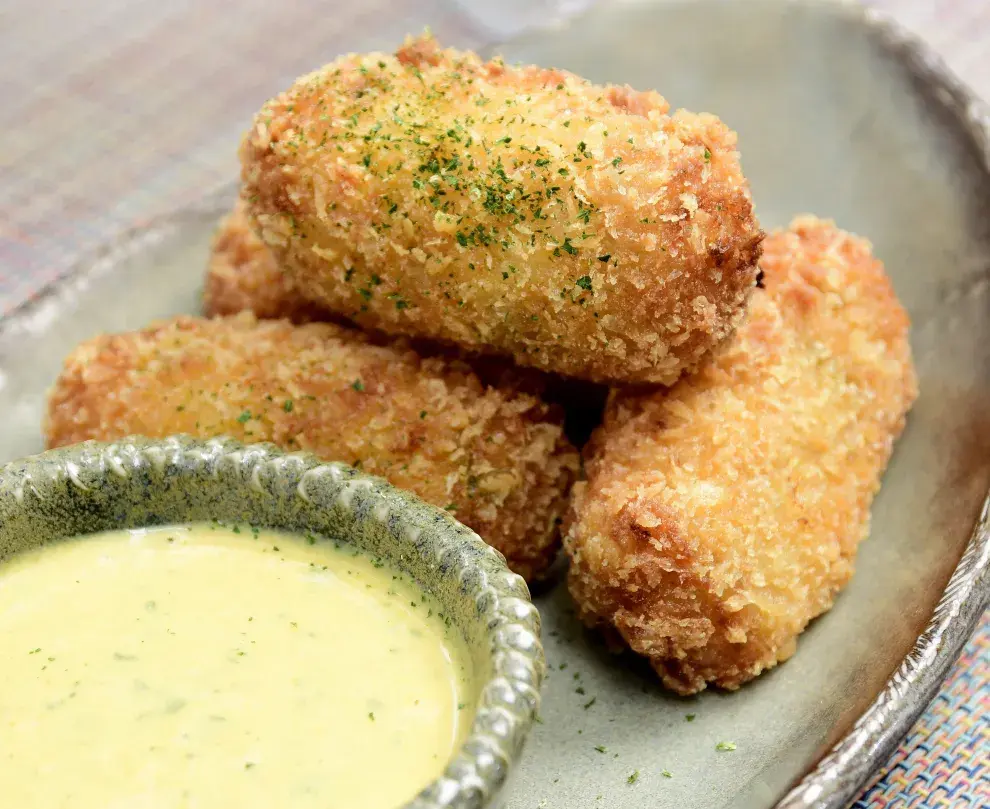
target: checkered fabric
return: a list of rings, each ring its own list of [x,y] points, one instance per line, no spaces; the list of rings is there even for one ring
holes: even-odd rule
[[[344,51],[389,48],[406,33],[430,25],[441,39],[472,48],[495,42],[549,16],[574,12],[590,0],[143,0],[1,0],[0,5],[0,311],[16,306],[121,230],[183,206],[232,181],[237,172],[235,149],[243,129],[261,103],[301,74]],[[988,615],[941,693],[855,807],[990,807],[990,619]],[[930,40],[973,87],[990,98],[990,5],[983,0],[875,0]]]

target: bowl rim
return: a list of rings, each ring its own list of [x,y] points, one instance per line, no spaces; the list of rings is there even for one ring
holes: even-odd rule
[[[0,467],[0,506],[16,511],[30,510],[59,486],[83,495],[107,477],[150,476],[153,482],[192,480],[206,473],[230,487],[241,487],[272,494],[278,491],[310,502],[310,495],[322,485],[332,493],[332,506],[348,509],[362,522],[376,522],[399,541],[413,542],[425,536],[431,547],[419,556],[427,566],[448,568],[445,576],[457,575],[462,592],[476,603],[471,621],[482,627],[489,644],[491,675],[478,683],[477,708],[469,731],[441,774],[400,809],[480,809],[488,804],[503,785],[521,750],[539,709],[539,690],[547,667],[540,639],[540,619],[524,579],[508,569],[504,556],[444,511],[379,478],[342,463],[325,461],[308,452],[287,453],[270,443],[247,444],[225,437],[201,440],[183,434],[160,439],[131,436],[114,442],[87,441],[11,461]]]

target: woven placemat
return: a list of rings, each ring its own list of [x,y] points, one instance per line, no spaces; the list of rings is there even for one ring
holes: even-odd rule
[[[498,41],[547,16],[575,11],[589,0],[296,0],[287,3],[268,0],[173,0],[77,0],[73,3],[5,0],[0,15],[0,311],[19,304],[120,231],[197,200],[210,191],[230,183],[237,173],[236,144],[253,111],[295,77],[345,50],[389,49],[405,34],[430,25],[441,39],[471,48]],[[859,807],[990,807],[990,620],[988,614],[939,696],[855,806]],[[985,95],[990,92],[990,30],[990,7],[982,0],[947,3],[879,1],[943,50],[952,66]]]

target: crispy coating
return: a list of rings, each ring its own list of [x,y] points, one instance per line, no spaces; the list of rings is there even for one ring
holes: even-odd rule
[[[293,288],[290,279],[281,270],[268,247],[254,231],[248,218],[244,201],[239,198],[233,210],[220,225],[214,237],[203,292],[203,311],[208,316],[224,316],[251,310],[259,319],[288,319],[298,323],[329,319],[319,308],[303,299]]]
[[[245,198],[261,235],[303,296],[368,328],[453,343],[468,350],[501,353],[520,364],[594,381],[671,383],[733,332],[753,288],[762,239],[736,149],[736,135],[714,116],[669,110],[659,94],[612,86],[595,86],[565,71],[482,62],[475,54],[440,49],[432,38],[409,41],[395,54],[349,55],[303,78],[260,110],[241,147]]]
[[[528,579],[538,577],[553,560],[568,489],[578,467],[578,455],[563,436],[560,415],[536,398],[509,388],[486,388],[473,373],[443,359],[423,359],[413,351],[372,345],[356,332],[329,324],[294,326],[284,321],[257,322],[249,313],[225,319],[182,317],[133,333],[99,337],[80,346],[69,356],[49,398],[45,429],[49,448],[91,439],[111,440],[134,434],[156,437],[182,433],[205,437],[228,435],[247,442],[270,441],[288,450],[308,450],[324,458],[349,462],[452,512],[507,557],[512,568]]]
[[[706,367],[667,391],[612,393],[604,422],[586,449],[587,482],[575,486],[565,545],[572,558],[569,585],[584,622],[616,631],[632,649],[648,658],[666,686],[681,694],[696,693],[712,683],[732,690],[794,653],[797,637],[810,620],[826,611],[852,574],[857,543],[868,534],[870,504],[917,389],[908,340],[908,319],[868,243],[808,216],[767,239],[762,263],[765,289],[754,293],[748,317],[731,342]]]
[[[243,311],[252,312],[260,319],[289,319],[298,324],[313,322],[340,322],[333,314],[305,302],[280,271],[271,251],[251,228],[243,201],[238,201],[233,210],[222,222],[214,239],[204,287],[204,313],[209,316],[232,315]],[[564,407],[568,437],[578,445],[585,443],[592,428],[599,423],[606,393],[604,386],[555,376],[529,368],[520,368],[505,358],[488,355],[475,355],[429,341],[390,337],[382,334],[365,332],[363,338],[378,345],[396,345],[401,351],[411,348],[424,357],[444,357],[452,361],[459,358],[487,386],[509,387],[535,395]]]

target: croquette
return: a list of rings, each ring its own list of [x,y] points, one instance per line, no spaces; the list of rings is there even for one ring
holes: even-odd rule
[[[287,450],[307,450],[325,459],[345,461],[395,484],[452,513],[506,556],[512,569],[529,580],[539,577],[554,558],[569,487],[579,467],[579,457],[563,435],[560,413],[535,397],[510,388],[487,387],[458,361],[424,359],[411,350],[370,344],[360,333],[330,324],[295,326],[285,321],[257,321],[251,314],[227,318],[178,317],[133,333],[100,336],[82,345],[69,356],[49,398],[45,430],[49,448],[91,439],[113,440],[134,434],[155,437],[183,433],[205,438],[226,434],[246,442],[270,441]]]
[[[302,78],[260,110],[241,145],[243,192],[254,226],[302,297],[365,328],[450,343],[471,352],[497,353],[525,366],[598,382],[667,384],[696,366],[734,331],[753,288],[763,235],[753,212],[749,188],[740,166],[735,134],[713,115],[674,111],[660,95],[617,86],[597,86],[562,70],[509,66],[498,59],[486,63],[472,53],[441,49],[431,37],[410,40],[394,54],[348,55]]]
[[[304,302],[281,273],[271,252],[250,227],[243,202],[239,201],[231,212],[221,223],[214,239],[204,287],[203,310],[207,316],[232,315],[243,311],[252,312],[260,319],[289,319],[296,323],[319,322],[341,322],[334,315]],[[529,368],[521,368],[503,357],[474,354],[430,341],[390,337],[378,332],[365,332],[365,339],[379,345],[396,344],[400,350],[413,349],[422,356],[463,360],[485,385],[514,388],[541,397],[546,401],[562,405],[565,409],[567,434],[578,445],[582,444],[600,420],[607,390],[604,386],[560,377]]]
[[[611,392],[604,423],[585,449],[587,481],[575,487],[564,545],[572,559],[568,585],[584,622],[620,636],[633,650],[648,659],[666,686],[682,695],[698,692],[710,683],[732,690],[794,654],[797,638],[811,620],[825,612],[852,575],[857,544],[868,534],[870,504],[918,389],[908,341],[908,318],[868,243],[827,223],[805,216],[767,239],[762,261],[763,285],[753,296],[747,318],[734,337],[702,370],[668,390]]]
[[[247,311],[253,312],[259,319],[288,319],[298,323],[327,320],[329,316],[299,296],[293,288],[287,275],[281,270],[268,247],[252,229],[243,200],[239,199],[231,213],[221,222],[213,239],[203,293],[203,311],[208,316],[225,316]]]

